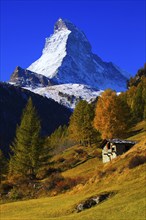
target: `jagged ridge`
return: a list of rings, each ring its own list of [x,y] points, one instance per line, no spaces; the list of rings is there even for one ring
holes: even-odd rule
[[[33,88],[40,87],[49,86],[53,85],[53,81],[52,80],[48,78],[43,75],[32,72],[26,69],[20,68],[22,67],[17,66],[13,73],[9,82],[13,84],[13,83],[18,86],[25,87],[29,87]]]

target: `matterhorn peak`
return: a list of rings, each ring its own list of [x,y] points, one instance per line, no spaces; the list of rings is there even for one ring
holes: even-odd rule
[[[28,69],[29,70],[36,73],[41,74],[49,78],[49,80],[52,79],[55,84],[60,84],[73,83],[88,85],[94,88],[98,88],[103,90],[109,88],[113,89],[117,91],[123,91],[126,87],[127,78],[124,76],[125,72],[111,62],[104,62],[101,58],[96,55],[92,53],[92,49],[90,44],[86,36],[83,31],[82,31],[72,23],[65,19],[59,18],[55,24],[54,29],[54,33],[50,37],[46,38],[46,42],[41,57],[36,61],[29,66]]]
[[[54,33],[55,33],[64,29],[67,29],[66,25],[62,18],[59,18],[55,24],[54,27]]]
[[[59,18],[55,24],[54,27],[54,33],[58,32],[59,31],[65,30],[66,29],[72,31],[76,30],[77,28],[73,23],[66,19]]]

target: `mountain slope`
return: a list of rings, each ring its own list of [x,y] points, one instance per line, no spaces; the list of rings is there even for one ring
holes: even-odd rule
[[[103,220],[107,219],[114,220],[120,219],[131,220],[144,220],[146,215],[145,208],[145,174],[146,164],[138,164],[134,167],[130,168],[129,165],[131,160],[137,156],[141,156],[145,155],[145,150],[146,140],[144,135],[140,142],[133,147],[130,151],[126,153],[107,164],[98,164],[97,159],[95,162],[95,158],[91,159],[92,166],[89,166],[89,163],[84,163],[84,174],[86,177],[87,169],[89,173],[91,168],[92,177],[84,184],[77,185],[74,189],[65,193],[55,196],[24,201],[15,202],[1,205],[1,215],[3,219],[17,219],[24,218],[36,220],[38,219],[62,220],[66,220],[68,219],[73,220],[75,219],[80,220],[84,219],[85,220],[96,220],[98,219]],[[96,195],[113,191],[114,195],[109,198],[98,205],[91,208],[78,213],[75,210],[78,204]],[[80,177],[80,175],[77,171],[81,166],[83,174],[83,164],[80,165],[70,170],[71,172],[76,173],[76,175]]]
[[[76,105],[79,100],[85,100],[90,103],[91,102],[95,100],[102,92],[102,90],[99,91],[91,88],[92,87],[81,84],[73,84],[69,83],[71,84],[66,84],[56,85],[42,88],[38,88],[31,90],[34,92],[49,98],[53,99],[59,103],[69,108],[74,109]]]
[[[90,86],[82,84],[74,84],[70,83],[66,84],[55,85],[53,79],[50,79],[40,74],[38,74],[26,69],[22,69],[21,67],[16,67],[15,71],[13,73],[9,82],[10,84],[22,87],[33,92],[41,95],[45,97],[50,98],[63,105],[69,108],[74,109],[78,101],[83,99],[89,102],[91,102],[95,100],[102,92],[102,90],[98,90],[93,88]]]
[[[125,90],[126,86],[127,79],[125,75],[125,71],[123,71],[111,62],[108,63],[103,61],[96,55],[92,53],[91,46],[84,33],[78,29],[75,25],[70,22],[66,20],[59,19],[56,23],[54,29],[54,34],[49,37],[51,38],[46,38],[46,43],[42,53],[42,56],[28,67],[28,70],[41,74],[53,80],[57,84],[73,83],[89,85],[97,89],[105,89],[109,88],[114,89],[118,91]]]
[[[71,114],[70,110],[59,104],[53,100],[44,97],[19,87],[13,86],[8,84],[0,83],[0,138],[0,146],[1,148],[4,152],[6,155],[8,152],[9,146],[14,139],[16,127],[17,124],[19,124],[22,113],[22,111],[26,104],[29,97],[31,97],[34,105],[36,108],[38,112],[38,114],[41,120],[42,130],[42,135],[48,135],[52,133],[55,129],[61,125],[69,123],[68,122]]]

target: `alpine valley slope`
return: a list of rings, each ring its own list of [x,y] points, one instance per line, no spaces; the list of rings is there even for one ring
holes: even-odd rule
[[[108,88],[114,89],[118,92],[125,90],[129,74],[118,67],[111,62],[104,62],[101,58],[96,55],[92,53],[91,46],[84,33],[80,30],[73,24],[67,20],[59,19],[56,23],[54,29],[54,33],[48,38],[46,38],[45,46],[42,52],[42,56],[38,60],[33,63],[25,70],[17,67],[12,76],[10,80],[11,83],[24,87],[32,91],[56,100],[57,101],[69,107],[74,108],[76,102],[80,99],[85,99],[88,101],[90,101],[100,94],[100,90],[104,90]],[[67,95],[69,89],[69,97]],[[70,96],[74,95],[74,97],[70,97]],[[88,96],[86,95],[88,92]]]

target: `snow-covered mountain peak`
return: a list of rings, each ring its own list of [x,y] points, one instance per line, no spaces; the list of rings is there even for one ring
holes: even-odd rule
[[[103,90],[109,88],[113,89],[119,92],[125,90],[126,88],[127,77],[125,76],[125,72],[119,68],[111,62],[105,62],[98,56],[92,53],[92,49],[90,44],[85,34],[78,28],[74,24],[67,20],[60,19],[56,23],[54,27],[54,34],[47,38],[43,51],[42,56],[28,67],[28,70],[41,74],[53,80],[54,84],[61,84],[72,83],[83,84],[88,85],[97,89],[101,89]]]
[[[60,17],[57,22],[55,24],[54,29],[54,33],[55,33],[64,29],[68,29],[67,28],[64,22]]]
[[[47,97],[51,98],[64,105],[71,108],[74,108],[76,104],[80,99],[84,99],[89,102],[94,100],[104,90],[109,88],[115,90],[119,92],[126,90],[128,75],[128,73],[124,71],[116,65],[111,62],[106,62],[101,59],[98,55],[92,53],[92,49],[90,43],[87,38],[83,31],[82,31],[71,22],[60,18],[56,23],[54,27],[54,33],[50,37],[46,38],[45,45],[40,58],[30,65],[27,69],[23,69],[18,66],[11,76],[10,83],[24,87],[34,92]]]
[[[59,18],[57,22],[55,23],[54,28],[54,33],[58,32],[59,31],[67,29],[71,31],[79,31],[79,30],[73,23],[66,19]]]
[[[57,31],[52,35],[48,38],[46,38],[45,46],[42,52],[42,56],[36,61],[30,65],[27,69],[36,73],[41,74],[51,79],[55,76],[58,71],[58,69],[61,65],[63,60],[66,55],[66,46],[68,37],[71,32],[71,31],[66,28],[63,28],[59,30],[61,31]]]

